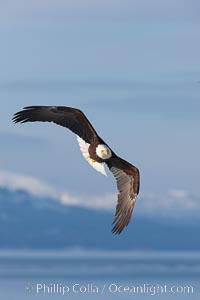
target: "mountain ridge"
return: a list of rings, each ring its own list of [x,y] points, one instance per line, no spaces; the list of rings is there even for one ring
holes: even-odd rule
[[[121,235],[113,235],[111,232],[111,224],[113,217],[113,213],[108,211],[62,204],[52,198],[46,197],[40,199],[22,190],[12,191],[5,188],[0,188],[0,249],[50,249],[54,250],[58,249],[75,248],[97,249],[108,250],[169,250],[174,251],[185,250],[189,251],[200,250],[200,242],[197,237],[200,229],[200,224],[189,222],[184,223],[184,219],[177,221],[168,220],[169,222],[161,218],[139,216],[135,213],[128,227],[123,231]]]

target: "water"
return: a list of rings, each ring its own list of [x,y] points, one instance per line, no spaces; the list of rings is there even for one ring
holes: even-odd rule
[[[200,253],[147,253],[125,252],[108,252],[92,251],[70,250],[72,251],[54,252],[18,252],[14,253],[8,251],[0,252],[0,299],[4,300],[29,299],[80,299],[84,300],[89,299],[134,299],[138,298],[142,300],[152,297],[159,299],[199,299],[200,295]]]

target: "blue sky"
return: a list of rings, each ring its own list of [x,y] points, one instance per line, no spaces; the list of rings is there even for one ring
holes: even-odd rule
[[[116,153],[139,167],[141,171],[141,193],[166,194],[173,190],[184,191],[199,198],[198,186],[200,177],[199,164],[200,143],[199,138],[200,121],[199,117],[200,107],[200,59],[199,5],[198,1],[161,1],[130,1],[43,1],[27,1],[2,1],[0,12],[1,51],[0,56],[0,100],[1,104],[0,121],[1,152],[0,159],[0,169],[2,173],[2,182],[8,182],[8,173],[32,177],[53,187],[76,196],[78,194],[98,196],[115,193],[117,188],[111,174],[107,179],[94,171],[82,158],[74,135],[68,131],[50,124],[37,124],[15,125],[10,122],[13,113],[28,105],[62,105],[78,107],[84,111],[98,132],[108,143]],[[7,177],[3,179],[3,171]],[[16,177],[11,176],[13,182]]]

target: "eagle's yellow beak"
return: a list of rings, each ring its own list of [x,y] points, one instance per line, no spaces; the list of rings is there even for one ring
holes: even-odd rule
[[[102,155],[104,156],[108,156],[109,154],[109,150],[105,150],[107,149],[103,150],[102,151]]]

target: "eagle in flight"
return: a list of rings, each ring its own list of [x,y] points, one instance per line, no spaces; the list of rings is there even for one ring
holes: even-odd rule
[[[117,183],[118,193],[118,200],[116,208],[115,216],[114,216],[112,232],[116,234],[120,234],[124,228],[129,224],[137,196],[139,192],[139,187],[140,179],[139,170],[134,166],[116,155],[113,151],[103,140],[97,133],[85,115],[81,110],[75,108],[60,106],[29,106],[14,114],[13,121],[16,123],[21,123],[38,121],[49,122],[53,122],[69,129],[77,135],[77,139],[82,153],[91,166],[104,175],[106,175],[104,164],[105,163],[113,174]]]

